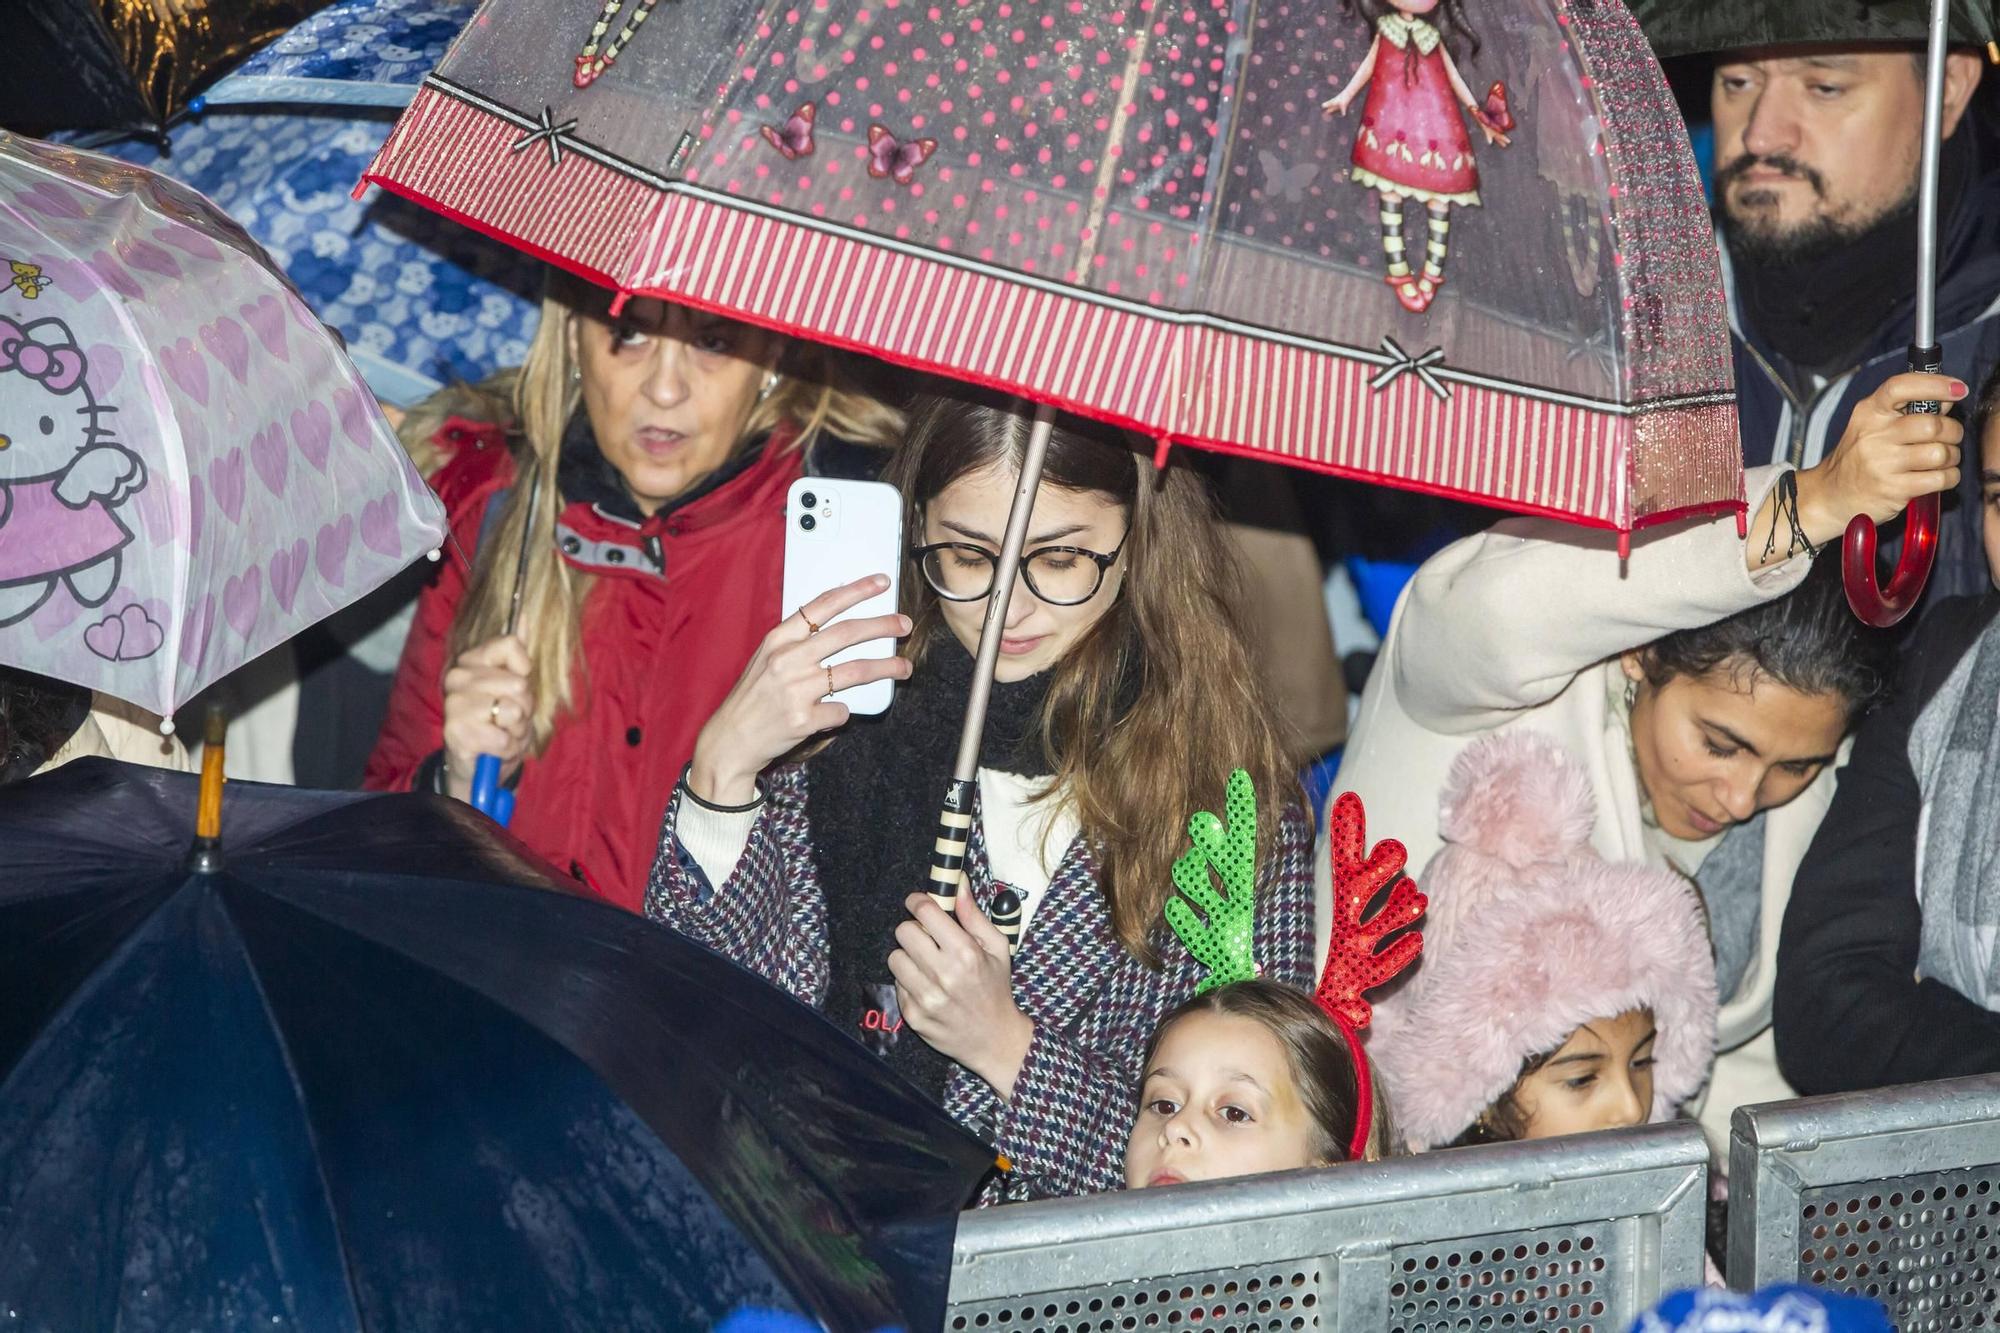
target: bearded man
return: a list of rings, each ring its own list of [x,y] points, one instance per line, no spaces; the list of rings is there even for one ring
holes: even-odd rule
[[[1745,465],[1784,462],[1811,467],[1837,443],[1855,406],[1906,364],[1913,323],[1924,75],[1922,47],[1879,44],[1792,46],[1729,51],[1716,55],[1711,92],[1716,167],[1714,187],[1733,333]],[[1937,326],[1945,373],[1977,387],[2000,356],[2000,172],[1986,168],[1967,109],[1980,83],[1984,58],[1973,50],[1953,49],[1946,61],[1938,236]],[[1966,467],[1959,494],[1945,496],[1937,560],[1923,603],[1986,588],[1976,467]]]

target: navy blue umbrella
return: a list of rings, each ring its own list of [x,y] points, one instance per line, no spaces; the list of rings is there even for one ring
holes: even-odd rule
[[[787,1310],[843,1330],[940,1322],[956,1216],[994,1156],[865,1051],[784,993],[669,930],[559,889],[523,850],[466,807],[429,796],[337,794],[231,784],[224,799],[224,863],[213,873],[188,870],[196,778],[89,759],[7,789],[0,815],[0,1310],[20,1329],[225,1330],[707,1329],[740,1309]]]

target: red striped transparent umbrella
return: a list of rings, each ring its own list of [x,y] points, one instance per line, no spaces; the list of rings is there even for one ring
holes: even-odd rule
[[[1311,0],[763,0],[718,4],[665,0],[488,0],[381,151],[367,178],[621,291],[680,300],[1136,428],[1158,441],[1238,452],[1626,531],[1676,513],[1740,505],[1742,489],[1725,314],[1712,234],[1680,119],[1637,26],[1616,0],[1358,0],[1360,13]]]
[[[1013,391],[1040,405],[998,571],[940,844],[962,848],[990,669],[1054,409],[1125,424],[1157,441],[1241,453],[1616,529],[1744,503],[1726,318],[1714,241],[1681,121],[1637,24],[1612,0],[1242,0],[561,0],[487,0],[380,150],[367,178],[622,292],[693,304],[921,369]],[[951,891],[958,861],[942,857],[933,889]]]

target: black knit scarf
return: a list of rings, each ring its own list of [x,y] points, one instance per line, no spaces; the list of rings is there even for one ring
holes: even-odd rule
[[[924,887],[943,797],[952,774],[974,661],[950,633],[936,632],[916,673],[897,689],[891,709],[877,717],[855,717],[832,745],[809,761],[807,805],[816,862],[826,900],[830,969],[826,1015],[867,1043],[910,1080],[941,1101],[952,1063],[901,1024],[886,958],[895,949],[894,930],[907,918],[904,897]],[[1024,681],[994,685],[980,755],[980,767],[1032,777],[1052,772],[1041,739],[1041,717],[1050,675],[1046,670]]]

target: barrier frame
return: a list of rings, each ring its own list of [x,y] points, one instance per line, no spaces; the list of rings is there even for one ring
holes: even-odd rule
[[[1611,1299],[1587,1322],[1593,1330],[1622,1330],[1665,1291],[1701,1284],[1709,1152],[1700,1128],[1689,1121],[1568,1138],[1441,1151],[1379,1162],[981,1210],[960,1220],[945,1328],[1132,1327],[1130,1323],[1045,1322],[1023,1309],[1024,1323],[995,1317],[995,1302],[1089,1306],[1100,1294],[1137,1283],[1172,1283],[1233,1270],[1252,1275],[1299,1263],[1318,1266],[1306,1317],[1295,1322],[1221,1321],[1247,1327],[1302,1327],[1356,1333],[1434,1326],[1424,1321],[1398,1324],[1391,1294],[1399,1252],[1436,1244],[1478,1248],[1491,1238],[1588,1225],[1607,1230],[1619,1266],[1606,1282]],[[1455,1315],[1435,1327],[1460,1327]]]
[[[1730,1155],[1730,1210],[1727,1275],[1732,1288],[1750,1290],[1773,1283],[1809,1281],[1809,1265],[1801,1261],[1804,1195],[1823,1188],[1881,1183],[1889,1191],[1902,1178],[2000,1165],[2000,1074],[1740,1107],[1733,1113]]]

